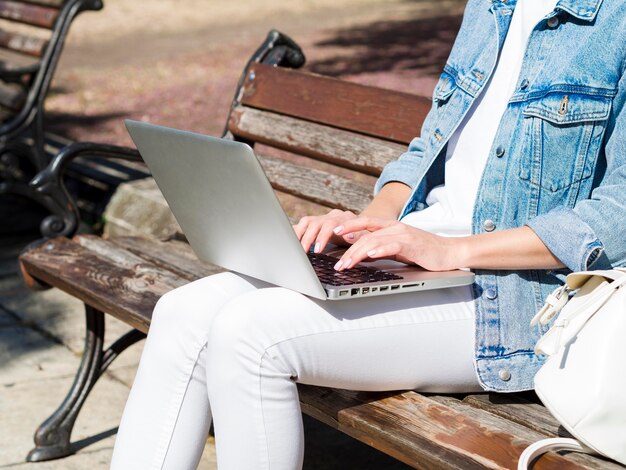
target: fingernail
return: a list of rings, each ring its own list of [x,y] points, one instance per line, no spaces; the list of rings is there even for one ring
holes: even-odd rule
[[[321,246],[319,242],[316,242],[314,247],[314,251],[315,253],[319,253],[320,251]]]
[[[348,239],[354,239],[355,237],[354,233],[349,233],[347,236]]]
[[[340,260],[335,264],[334,268],[335,270],[339,270],[342,266],[343,262]]]
[[[344,227],[342,225],[335,227],[333,230],[333,232],[336,234],[340,233],[343,229]]]
[[[376,252],[375,248],[374,250],[370,250],[367,254],[369,257],[373,257],[376,253]]]

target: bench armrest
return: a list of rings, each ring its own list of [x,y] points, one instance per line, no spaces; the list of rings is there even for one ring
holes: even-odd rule
[[[65,169],[70,162],[79,156],[85,158],[97,157],[112,158],[133,161],[142,161],[139,152],[133,148],[87,142],[77,142],[64,147],[51,161],[48,166],[40,172],[30,181],[29,186],[31,190],[30,196],[34,198],[52,213],[42,220],[40,228],[43,237],[47,239],[62,236],[70,237],[74,235],[78,227],[79,221],[79,214],[76,204],[65,187],[63,180],[63,174]]]

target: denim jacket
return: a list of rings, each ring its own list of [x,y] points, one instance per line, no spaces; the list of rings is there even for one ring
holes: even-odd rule
[[[519,78],[499,127],[483,173],[474,207],[472,229],[474,234],[528,225],[568,268],[560,271],[540,270],[511,271],[477,270],[474,287],[476,314],[475,360],[479,379],[487,390],[514,391],[532,388],[534,376],[543,359],[533,353],[534,344],[548,327],[531,329],[528,324],[549,293],[562,283],[564,274],[570,271],[626,266],[626,2],[622,0],[560,0],[553,11],[536,25],[530,37]],[[412,141],[407,152],[385,167],[376,186],[377,191],[389,181],[403,182],[412,188],[412,194],[400,215],[424,209],[426,196],[433,187],[444,183],[445,146],[494,72],[497,56],[503,44],[517,0],[469,0],[462,25],[443,73],[434,91],[432,108],[423,125],[420,137]]]

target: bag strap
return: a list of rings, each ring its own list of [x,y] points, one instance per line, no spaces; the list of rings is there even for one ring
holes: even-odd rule
[[[518,462],[518,470],[528,470],[532,462],[541,455],[550,451],[559,451],[564,450],[592,454],[596,454],[592,450],[585,447],[575,439],[569,438],[548,438],[536,442],[527,447],[521,455]]]

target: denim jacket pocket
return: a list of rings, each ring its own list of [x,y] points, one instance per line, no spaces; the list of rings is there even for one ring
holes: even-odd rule
[[[581,93],[555,92],[529,102],[523,111],[524,118],[524,143],[519,174],[521,178],[552,193],[559,192],[591,176],[600,150],[606,122],[609,116],[611,105],[611,98],[607,96]]]

